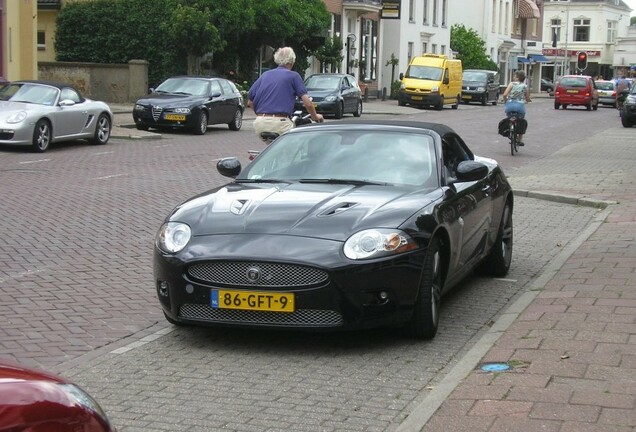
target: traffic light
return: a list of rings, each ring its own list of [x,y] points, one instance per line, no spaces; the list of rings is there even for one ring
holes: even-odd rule
[[[587,64],[588,60],[587,52],[578,52],[577,57],[577,69],[581,71],[585,70],[587,68]]]

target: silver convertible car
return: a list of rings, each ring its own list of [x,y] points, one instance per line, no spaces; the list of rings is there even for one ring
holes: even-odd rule
[[[85,98],[72,86],[58,83],[41,81],[14,81],[0,89],[0,144],[28,146],[35,152],[45,152],[51,143],[79,139],[86,139],[93,144],[106,144],[110,138],[113,116],[112,111],[106,103]]]

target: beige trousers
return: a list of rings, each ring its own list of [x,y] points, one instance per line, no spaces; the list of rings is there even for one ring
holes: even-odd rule
[[[269,132],[276,133],[280,135],[294,127],[294,125],[291,119],[283,117],[273,117],[257,116],[254,122],[254,126],[255,132],[260,139],[261,132]]]

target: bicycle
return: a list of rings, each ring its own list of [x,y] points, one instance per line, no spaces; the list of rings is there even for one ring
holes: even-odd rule
[[[313,123],[313,121],[310,114],[305,114],[301,111],[295,111],[291,119],[295,126],[299,126],[305,124]],[[261,132],[260,137],[265,143],[267,145],[271,144],[277,137],[278,139],[279,134],[274,132]],[[260,154],[260,150],[248,150],[248,156],[250,161],[256,158]]]
[[[511,149],[511,155],[513,156],[519,149],[519,144],[517,131],[517,117],[518,113],[515,111],[509,112],[509,138]]]

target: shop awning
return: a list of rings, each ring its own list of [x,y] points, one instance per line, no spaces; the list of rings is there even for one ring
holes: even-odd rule
[[[517,58],[518,62],[521,63],[530,63],[530,61],[529,59],[525,57],[520,56],[518,57]]]
[[[548,58],[540,54],[529,54],[529,57],[536,62],[543,63],[548,63],[552,61],[548,59]]]
[[[518,7],[518,18],[540,18],[540,11],[536,3],[532,0],[519,0]]]

